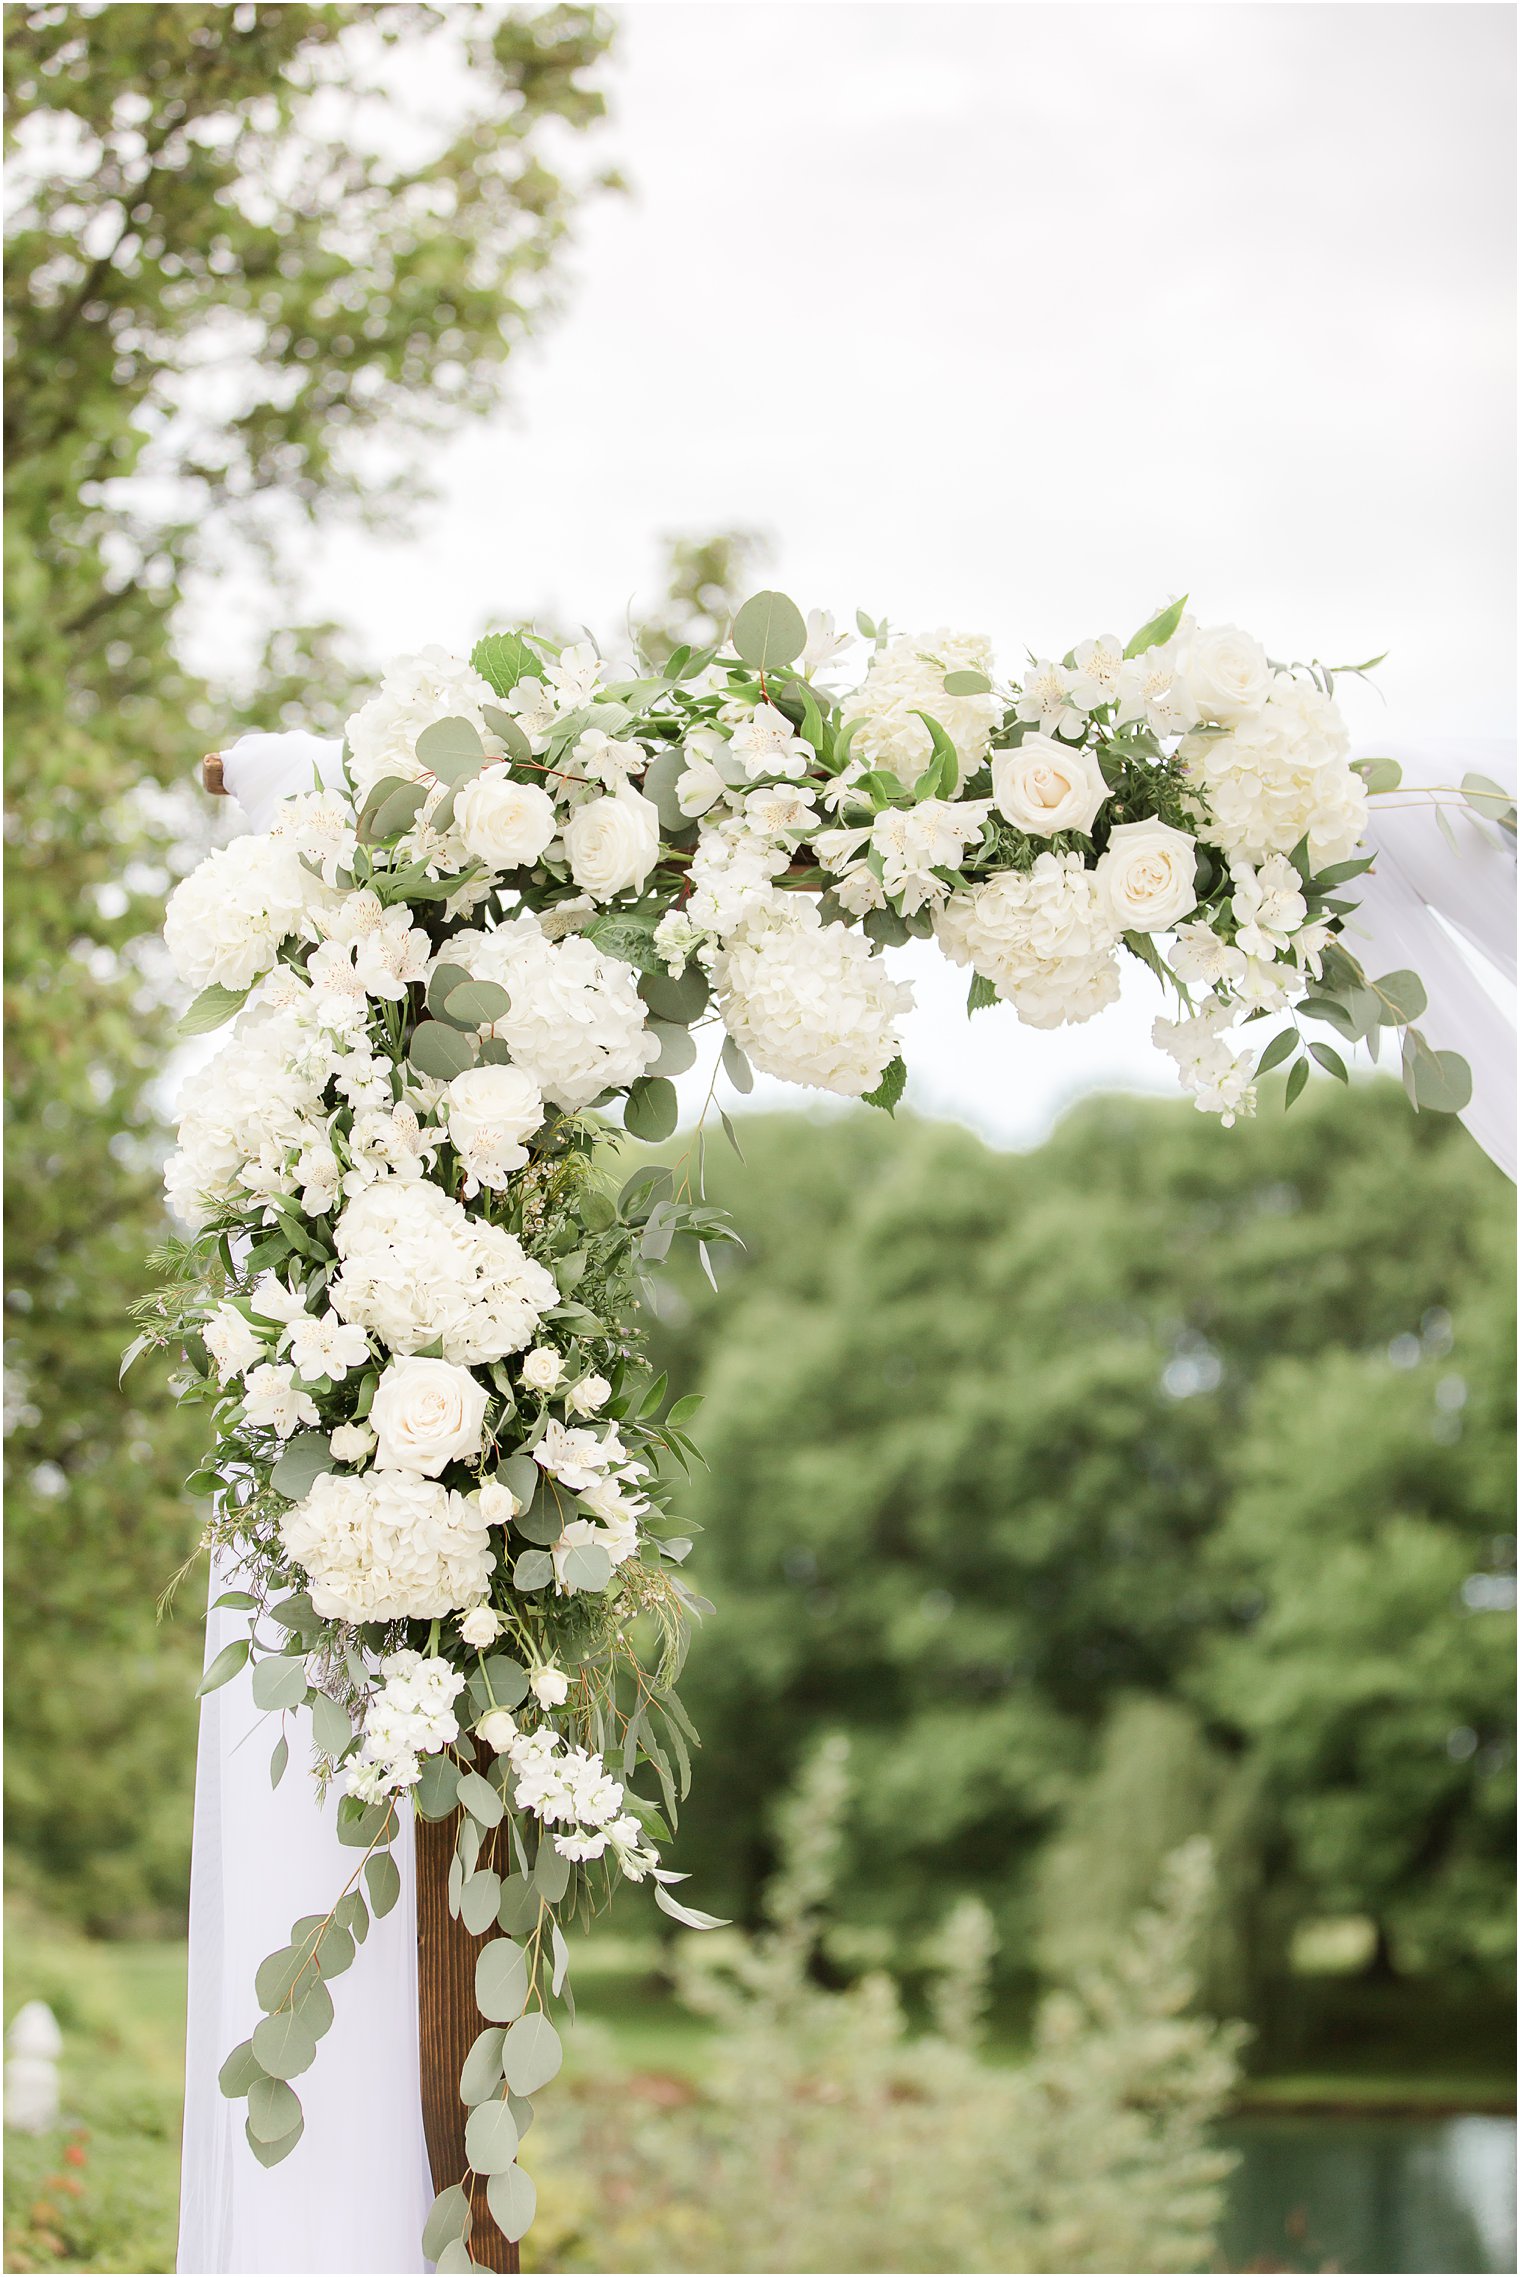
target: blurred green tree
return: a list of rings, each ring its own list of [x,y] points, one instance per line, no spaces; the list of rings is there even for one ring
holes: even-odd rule
[[[1364,1910],[1408,1937],[1409,1959],[1491,1961],[1504,1935],[1507,1648],[1500,1566],[1511,1552],[1505,1390],[1513,1329],[1500,1297],[1512,1244],[1509,1188],[1457,1126],[1413,1115],[1390,1084],[1309,1097],[1226,1135],[1180,1105],[1117,1098],[1083,1105],[1032,1155],[994,1154],[961,1131],[861,1117],[745,1119],[746,1169],[708,1149],[708,1191],[735,1210],[749,1249],[720,1259],[718,1294],[686,1270],[660,1302],[661,1360],[709,1396],[698,1430],[711,1465],[683,1495],[703,1533],[693,1565],[720,1608],[694,1644],[687,1689],[706,1751],[681,1850],[713,1905],[750,1917],[773,1856],[770,1810],[819,1724],[850,1731],[861,1772],[845,1889],[853,1919],[895,1935],[922,1930],[951,1892],[982,1895],[1015,1956],[1053,1950],[1076,1960],[1127,1914],[1166,1848],[1200,1828],[1214,1837],[1237,1926],[1216,1955],[1222,1988],[1244,2000],[1279,1964],[1296,1919]],[[1031,1870],[1042,1844],[1064,1828],[1069,1856],[1045,1883]]]
[[[680,645],[703,648],[723,640],[733,613],[752,586],[753,576],[770,555],[769,541],[757,531],[733,528],[698,535],[669,533],[662,539],[663,600],[635,627],[639,643],[648,659],[662,665]]]
[[[115,1384],[125,1317],[159,1224],[155,1082],[168,1051],[155,933],[188,807],[169,792],[237,712],[228,686],[209,687],[180,661],[179,614],[187,583],[251,546],[275,593],[306,519],[339,505],[379,520],[405,513],[427,441],[496,401],[506,358],[552,306],[553,265],[586,180],[566,159],[605,107],[595,81],[610,29],[595,7],[401,6],[17,6],[5,11],[7,130],[14,210],[7,275],[7,866],[9,1515],[9,1831],[17,1869],[95,1923],[119,1923],[183,1891],[193,1626],[167,1656],[152,1633],[152,1599],[194,1535],[179,1488],[195,1438],[146,1374]],[[307,724],[330,725],[307,693],[321,657],[329,709],[343,705],[331,626],[277,634],[250,691],[253,712],[272,725],[297,696]]]

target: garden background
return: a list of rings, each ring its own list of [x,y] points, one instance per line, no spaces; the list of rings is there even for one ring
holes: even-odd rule
[[[670,641],[712,623],[761,571],[803,602],[1056,644],[1141,619],[1167,586],[1292,648],[1394,654],[1352,713],[1360,742],[1509,731],[1507,10],[1496,7],[276,7],[7,9],[12,191],[8,316],[7,2012],[41,1994],[64,2024],[67,2133],[17,2150],[7,2187],[7,2267],[160,2270],[171,2257],[200,1566],[158,1623],[154,1604],[196,1541],[194,1429],[147,1370],[116,1378],[153,1243],[177,1007],[154,938],[167,885],[227,823],[193,789],[199,756],[247,723],[334,726],[387,655],[517,617]],[[1229,2105],[1247,2152],[1216,2266],[1503,2267],[1502,2187],[1463,2188],[1494,2139],[1433,2132],[1434,2116],[1502,2112],[1512,2071],[1513,1246],[1511,1189],[1466,1137],[1366,1071],[1226,1134],[1156,1087],[1143,988],[1092,1029],[1035,1037],[914,965],[908,1110],[819,1112],[764,1084],[734,1109],[745,1161],[710,1145],[707,1177],[746,1237],[716,1286],[674,1270],[655,1327],[673,1382],[705,1393],[694,1571],[719,1608],[693,1649],[687,1695],[705,1742],[679,1846],[703,1905],[755,1925],[796,1781],[836,1776],[839,1831],[807,1984],[844,2001],[890,1970],[917,2030],[951,1910],[980,1899],[992,1928],[990,2055],[1012,2068],[1045,1993],[1124,1944],[1180,1845],[1207,1836],[1215,1866],[1192,1956],[1201,2008],[1253,2028]],[[655,2126],[702,2102],[724,2029],[674,1999],[675,1955],[634,1899],[585,1971],[583,2084],[632,2065]],[[620,2250],[618,2153],[588,2121],[545,2196],[559,2265],[604,2268]],[[1279,2113],[1338,2111],[1340,2168],[1310,2171]],[[812,2267],[735,2215],[728,2267]],[[1425,2112],[1423,2186],[1376,2114]],[[991,2212],[949,2267],[1011,2267]],[[867,2234],[851,2267],[903,2265]]]

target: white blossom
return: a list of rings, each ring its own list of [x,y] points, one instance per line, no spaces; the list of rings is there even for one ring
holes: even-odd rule
[[[463,1365],[502,1357],[531,1343],[540,1314],[560,1301],[555,1281],[505,1229],[470,1215],[433,1184],[388,1178],[372,1184],[346,1206],[333,1235],[342,1266],[330,1289],[331,1302],[342,1317],[370,1330],[395,1353],[410,1354],[439,1339],[444,1359]]]
[[[907,788],[916,784],[933,755],[933,741],[921,713],[936,720],[957,751],[961,778],[971,775],[984,759],[1003,709],[995,694],[950,695],[943,684],[948,673],[972,670],[991,677],[994,668],[991,644],[985,637],[940,629],[919,636],[901,635],[874,653],[861,689],[843,702],[844,723],[860,722],[850,747],[855,759],[894,774]]]
[[[776,896],[775,904],[727,942],[714,964],[713,976],[726,1028],[760,1071],[855,1098],[875,1088],[898,1048],[897,1021],[912,1005],[911,987],[893,980],[863,935],[844,925],[823,925],[815,904],[798,896]]]
[[[308,1574],[313,1607],[321,1618],[356,1623],[439,1618],[479,1601],[488,1587],[493,1559],[487,1525],[467,1498],[413,1472],[378,1469],[359,1474],[321,1473],[308,1492],[279,1522],[285,1553]]]

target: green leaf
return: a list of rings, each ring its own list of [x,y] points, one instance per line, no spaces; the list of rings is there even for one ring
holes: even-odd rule
[[[888,1065],[880,1081],[873,1090],[863,1095],[863,1103],[883,1109],[890,1115],[894,1114],[896,1105],[902,1099],[906,1082],[906,1066],[901,1056],[896,1056]]]
[[[497,2093],[502,2084],[501,2053],[505,2035],[501,2026],[489,2026],[476,2035],[461,2070],[459,2090],[461,2100],[470,2107],[484,2102]]]
[[[231,2101],[246,2097],[255,2082],[266,2077],[253,2052],[251,2040],[245,2040],[232,2050],[224,2061],[218,2073],[218,2083],[221,2093]]]
[[[507,757],[516,766],[525,767],[531,764],[533,758],[532,747],[519,721],[511,715],[494,706],[482,705],[481,710],[486,727],[502,744]]]
[[[423,1818],[434,1821],[444,1818],[457,1806],[459,1775],[457,1765],[446,1755],[441,1753],[425,1757],[420,1778],[414,1791],[414,1806]]]
[[[532,2178],[519,2166],[514,2164],[501,2171],[491,2173],[487,2179],[486,2194],[491,2214],[503,2236],[512,2244],[520,2240],[532,2225],[536,2209],[536,2191]]]
[[[232,1590],[224,1593],[214,1601],[211,1610],[222,1610],[251,1611],[257,1609],[258,1600],[249,1592]]]
[[[297,1990],[297,1996],[293,2004],[295,2011],[310,2028],[315,2038],[320,2039],[331,2028],[334,2018],[334,2008],[331,1994],[320,1976],[310,1971]]]
[[[251,2120],[245,2120],[245,2136],[254,2156],[263,2167],[270,2168],[282,2161],[297,2145],[304,2131],[304,2118],[300,2118],[291,2132],[273,2142],[265,2143],[254,2133]]]
[[[1343,1060],[1333,1047],[1321,1041],[1311,1041],[1308,1047],[1310,1054],[1323,1068],[1343,1084],[1349,1084],[1349,1075]]]
[[[501,1877],[491,1868],[480,1868],[465,1881],[460,1898],[460,1917],[471,1935],[481,1936],[496,1920],[500,1903]]]
[[[707,978],[700,966],[690,965],[675,979],[665,972],[643,974],[639,983],[639,992],[652,1016],[675,1024],[689,1026],[705,1009],[711,997]]]
[[[529,1684],[528,1672],[521,1664],[506,1656],[494,1654],[483,1663],[483,1673],[489,1686],[489,1695],[495,1706],[510,1709],[515,1708],[527,1695]]]
[[[509,1938],[499,1937],[487,1944],[477,1957],[475,1976],[475,1999],[479,2013],[493,2023],[506,2024],[521,2016],[529,1992],[529,1975],[526,1957],[521,1948]],[[504,2046],[511,2046],[511,2036],[508,2032]],[[519,2092],[532,2092],[531,2088],[520,2088]]]
[[[624,1128],[633,1136],[652,1143],[662,1140],[675,1131],[678,1115],[678,1100],[674,1085],[664,1076],[645,1076],[636,1081],[629,1092],[624,1117]]]
[[[444,1009],[448,1018],[463,1027],[475,1029],[495,1024],[506,1016],[511,1008],[511,999],[507,989],[491,981],[468,980],[451,991],[445,1002]]]
[[[452,716],[428,725],[417,737],[415,747],[417,757],[439,781],[457,785],[479,771],[485,756],[479,732],[466,718]]]
[[[794,602],[782,593],[766,590],[751,597],[739,608],[733,623],[731,638],[735,654],[763,674],[781,669],[801,655],[808,641],[805,620]]]
[[[1276,1034],[1263,1050],[1255,1071],[1256,1076],[1260,1077],[1279,1065],[1292,1054],[1298,1043],[1297,1031],[1290,1027]]]
[[[292,1708],[304,1700],[308,1687],[304,1660],[298,1657],[270,1656],[259,1661],[253,1670],[252,1692],[255,1705],[265,1712]]]
[[[434,969],[427,988],[426,1001],[428,1011],[435,1017],[442,1017],[445,1000],[454,989],[469,982],[472,976],[463,966],[442,963]]]
[[[969,987],[966,1006],[967,1016],[976,1011],[994,1006],[1001,1000],[993,983],[980,973],[975,973]]]
[[[241,1670],[249,1658],[250,1644],[246,1637],[234,1640],[219,1651],[203,1675],[196,1692],[196,1697],[203,1697],[227,1682]]]
[[[503,1880],[498,1918],[500,1927],[510,1938],[530,1935],[539,1918],[540,1894],[534,1883],[520,1873],[513,1873]]]
[[[1285,1110],[1291,1107],[1306,1085],[1309,1073],[1309,1065],[1306,1058],[1300,1057],[1293,1064],[1289,1072],[1285,1088],[1284,1105]]]
[[[652,1064],[646,1080],[668,1079],[689,1069],[697,1059],[697,1048],[686,1026],[654,1020],[649,1023],[649,1030],[660,1045],[659,1056]]]
[[[1405,1025],[1419,1018],[1427,1006],[1426,991],[1418,976],[1412,970],[1400,969],[1380,977],[1371,984],[1384,1004],[1382,1019],[1384,1025]]]
[[[498,1463],[496,1476],[521,1504],[529,1504],[538,1490],[543,1475],[538,1465],[529,1454],[517,1452]]]
[[[335,1468],[327,1434],[319,1430],[303,1430],[292,1437],[283,1449],[270,1474],[270,1482],[277,1492],[294,1501],[300,1501],[308,1494],[317,1477]]]
[[[1472,1097],[1472,1078],[1468,1061],[1451,1050],[1433,1050],[1416,1028],[1407,1030],[1403,1043],[1402,1072],[1406,1089],[1418,1112],[1460,1113]]]
[[[565,1554],[563,1562],[563,1579],[567,1590],[591,1593],[600,1592],[608,1586],[612,1576],[612,1566],[607,1550],[599,1543],[581,1543],[570,1548]]]
[[[419,1072],[445,1083],[475,1064],[476,1052],[472,1040],[453,1027],[432,1019],[424,1019],[414,1030],[407,1052],[408,1062]]]
[[[1513,835],[1516,827],[1516,799],[1503,786],[1480,773],[1469,771],[1462,778],[1461,789],[1467,802],[1477,813],[1503,826]]]
[[[425,2259],[437,2262],[445,2246],[453,2241],[468,2238],[471,2222],[471,2210],[467,2193],[458,2185],[452,2185],[438,2194],[429,2213],[422,2237],[422,2248]]]
[[[698,1930],[709,1930],[729,1925],[726,1919],[713,1916],[694,1908],[685,1907],[672,1897],[664,1885],[657,1882],[654,1886],[654,1895],[657,1906],[668,1915],[685,1926]]]
[[[512,1571],[513,1588],[525,1593],[532,1593],[547,1586],[553,1580],[553,1561],[548,1551],[541,1547],[522,1552],[516,1559]]]
[[[234,1016],[250,993],[250,989],[234,990],[212,983],[200,992],[177,1023],[177,1033],[188,1037],[212,1032]]]
[[[1367,856],[1343,861],[1315,874],[1314,884],[1319,888],[1332,889],[1370,871],[1373,866],[1373,857]]]
[[[266,2144],[276,2142],[295,2131],[303,2118],[299,2099],[283,2078],[261,2077],[253,2082],[249,2090],[247,2123],[250,2134]]]
[[[482,1826],[491,1828],[499,1824],[503,1815],[503,1803],[499,1794],[479,1772],[467,1771],[458,1781],[457,1799]]]
[[[1124,648],[1125,659],[1132,659],[1153,647],[1163,645],[1176,631],[1186,607],[1187,596],[1185,595],[1159,613],[1140,628]]]
[[[992,682],[984,673],[971,669],[958,669],[945,674],[943,681],[945,692],[955,696],[966,696],[990,692]]]
[[[550,1906],[558,1904],[568,1889],[571,1871],[570,1862],[554,1848],[552,1840],[546,1835],[541,1839],[533,1870],[533,1883],[540,1897]]]
[[[278,1789],[288,1764],[289,1754],[288,1738],[282,1733],[271,1753],[269,1770],[271,1789]]]
[[[517,2095],[531,2096],[555,2077],[561,2068],[563,2053],[559,2035],[546,2016],[535,2013],[520,2017],[507,2031],[503,2051],[503,2072],[509,2088]]]
[[[522,677],[544,677],[544,664],[534,649],[518,633],[504,632],[484,636],[472,650],[470,660],[472,667],[501,696],[506,696]]]
[[[1384,795],[1398,788],[1402,780],[1402,766],[1397,760],[1383,755],[1352,761],[1353,768],[1363,776],[1369,795]]]
[[[377,803],[373,799],[361,818],[358,836],[363,842],[372,843],[399,836],[410,828],[427,796],[427,786],[421,783],[403,782]]]
[[[317,2040],[310,2026],[298,2012],[286,2010],[264,2016],[254,2030],[252,2037],[253,2053],[263,2070],[275,2079],[286,2080],[306,2070],[315,2059]]]
[[[328,1695],[318,1691],[312,1702],[313,1731],[317,1747],[331,1759],[336,1760],[353,1740],[353,1728],[347,1711]]]
[[[468,2163],[477,2174],[491,2175],[501,2173],[515,2162],[519,2144],[517,2128],[505,2099],[477,2102],[466,2123],[465,2146]]]
[[[255,1991],[261,2007],[270,2013],[281,2008],[289,1998],[308,1961],[308,1955],[291,1944],[266,1957],[260,1964],[255,1974]]]
[[[401,1883],[399,1868],[388,1852],[381,1851],[369,1858],[365,1863],[364,1876],[368,1888],[371,1908],[376,1918],[383,1918],[393,1909],[399,1898]]]
[[[440,2277],[457,2277],[457,2273],[472,2273],[482,2270],[485,2265],[476,2262],[467,2244],[459,2239],[453,2239],[444,2246],[433,2266]]]
[[[341,1845],[368,1850],[380,1838],[388,1818],[394,1819],[394,1808],[382,1802],[370,1805],[359,1804],[356,1798],[346,1796],[340,1801],[337,1834]]]

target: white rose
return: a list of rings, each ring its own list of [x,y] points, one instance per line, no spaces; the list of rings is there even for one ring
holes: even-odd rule
[[[498,1754],[505,1754],[518,1734],[517,1722],[510,1711],[498,1708],[487,1713],[474,1727],[476,1736]]]
[[[571,1387],[567,1395],[567,1405],[574,1412],[585,1415],[593,1414],[603,1406],[610,1395],[611,1387],[606,1378],[593,1373],[581,1379]]]
[[[532,1388],[541,1392],[550,1392],[557,1386],[563,1371],[563,1363],[560,1355],[553,1348],[538,1346],[527,1353],[522,1364],[523,1380]]]
[[[542,1667],[533,1672],[529,1681],[534,1697],[541,1707],[548,1709],[562,1705],[568,1696],[569,1680],[563,1672],[553,1667]]]
[[[486,1186],[503,1187],[510,1173],[525,1164],[529,1156],[521,1142],[541,1127],[544,1118],[542,1093],[526,1071],[510,1065],[488,1064],[467,1070],[451,1080],[446,1089],[449,1137],[469,1172]]]
[[[608,901],[623,892],[640,888],[659,858],[660,826],[658,811],[651,801],[625,783],[615,794],[592,799],[576,807],[563,828],[565,852],[576,884],[599,901]]]
[[[363,1463],[376,1445],[375,1433],[367,1424],[359,1422],[337,1426],[329,1436],[329,1446],[334,1459],[341,1462]]]
[[[1155,932],[1167,929],[1197,906],[1195,841],[1187,834],[1156,819],[1116,826],[1094,874],[1101,902],[1116,927],[1122,931]]]
[[[1264,650],[1250,635],[1231,625],[1200,630],[1194,636],[1186,663],[1186,678],[1195,717],[1232,726],[1265,703],[1274,677]]]
[[[496,1640],[501,1632],[502,1624],[496,1613],[488,1606],[482,1605],[469,1610],[462,1615],[459,1622],[459,1632],[463,1642],[477,1648],[487,1646]]]
[[[454,799],[453,824],[468,851],[496,871],[531,865],[544,853],[558,825],[552,800],[542,788],[516,781],[503,767],[491,767],[465,784]]]
[[[518,1515],[524,1506],[517,1497],[498,1479],[493,1478],[485,1481],[475,1498],[482,1520],[488,1524],[506,1524]]]
[[[994,803],[1005,818],[1030,835],[1045,837],[1060,831],[1088,831],[1109,792],[1095,757],[1085,749],[1068,747],[1040,733],[1027,736],[1017,748],[994,754],[991,764]]]
[[[381,1378],[372,1403],[371,1419],[379,1440],[379,1467],[436,1476],[451,1462],[478,1453],[488,1394],[467,1369],[437,1358],[411,1357],[390,1363]]]

